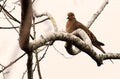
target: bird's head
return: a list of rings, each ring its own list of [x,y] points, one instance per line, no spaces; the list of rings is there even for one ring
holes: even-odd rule
[[[75,19],[75,17],[74,13],[70,12],[66,15],[68,16],[67,19],[71,20]]]

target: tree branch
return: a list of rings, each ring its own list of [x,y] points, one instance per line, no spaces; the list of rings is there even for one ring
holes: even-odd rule
[[[29,48],[28,50],[29,41],[30,31],[32,23],[32,7],[31,0],[30,1],[28,0],[21,0],[21,5],[22,3],[21,10],[22,8],[21,12],[22,10],[21,17],[22,15],[21,19],[21,23],[20,32],[19,42],[21,49],[25,51],[26,52],[30,50]]]
[[[88,25],[87,23],[86,27],[90,28],[90,27],[101,13],[104,9],[108,3],[108,0],[105,0],[98,10],[92,17],[90,21],[88,21]],[[66,43],[65,47],[68,53],[72,55],[75,55],[79,53],[81,51],[79,50],[77,51],[72,48],[72,44],[68,43]]]
[[[51,14],[47,12],[45,13],[43,13],[39,15],[34,15],[38,18],[39,17],[45,16],[49,17],[44,20],[48,20],[49,19],[52,23],[54,27],[54,31],[57,32],[58,30],[58,28],[55,20]],[[35,24],[36,24],[36,23],[35,22]]]
[[[27,65],[28,75],[28,79],[33,79],[32,63],[33,58],[32,51],[33,50],[29,49],[29,41],[30,31],[32,23],[32,15],[33,17],[32,10],[32,1],[30,0],[21,0],[21,12],[22,10],[21,15],[21,25],[20,29],[19,42],[20,46],[23,51],[25,51],[25,54],[26,52],[28,56]]]
[[[5,65],[1,71],[0,69],[0,74],[2,72],[15,63],[27,54],[25,53],[19,57],[6,66]]]
[[[19,23],[21,23],[21,22],[11,15],[1,4],[0,6],[2,9],[6,14],[6,16],[7,14],[9,18]]]
[[[103,4],[102,4],[96,13],[95,12],[91,19],[92,20],[88,21],[87,25],[86,25],[89,29],[90,27],[94,22],[104,9],[108,3],[108,0],[104,0]]]
[[[72,34],[60,32],[54,32],[50,34],[48,34],[48,35],[43,37],[42,35],[39,39],[34,40],[31,42],[29,47],[34,50],[37,48],[42,46],[46,44],[47,42],[52,41],[57,41],[58,40],[70,42],[73,46],[74,45],[81,50],[88,54],[97,64],[99,67],[102,63],[103,65],[103,60],[110,59],[120,59],[120,54],[119,53],[115,54],[111,53],[110,55],[110,53],[104,54],[97,54],[92,48],[89,43],[86,43],[86,42],[82,40],[78,37]],[[82,37],[81,34],[84,34],[83,31],[78,31],[76,32],[77,34],[78,35]],[[34,44],[34,48],[33,46]]]

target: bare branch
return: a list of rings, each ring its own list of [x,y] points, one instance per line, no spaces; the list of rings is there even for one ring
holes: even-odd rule
[[[50,13],[46,12],[46,17],[47,15],[50,19],[54,27],[54,31],[57,32],[58,30],[58,28],[55,20]]]
[[[5,13],[6,13],[8,17],[16,22],[21,23],[21,22],[11,15],[1,4],[0,6]]]
[[[42,78],[40,70],[39,62],[38,55],[39,52],[37,50],[37,49],[33,51],[35,52],[36,64],[38,73],[39,79],[43,79]],[[33,26],[32,24],[33,28],[34,39],[36,39],[36,35],[35,22],[35,18],[33,16]]]
[[[92,48],[90,49],[93,49],[92,44],[92,43],[89,37],[86,33],[87,32],[85,32],[80,29],[79,29],[75,31],[71,34],[75,35],[80,38],[87,44]],[[78,54],[78,53],[82,51],[80,50],[76,51],[76,48],[75,51],[72,47],[72,44],[67,42],[65,46],[66,49],[69,54],[74,55]],[[83,32],[80,32],[81,31]]]
[[[106,53],[108,54],[104,54],[103,57],[102,54],[100,56],[104,58],[103,59],[103,60],[112,59],[120,59],[120,53]]]
[[[16,26],[12,27],[0,27],[0,29],[10,29],[21,28],[19,26]],[[49,18],[46,18],[40,21],[35,23],[36,24],[42,23],[43,22],[47,20],[49,20]],[[32,25],[33,25],[33,24],[32,23]]]
[[[37,50],[37,53],[45,49],[46,47],[45,53],[41,56],[43,57],[40,57],[39,61],[38,59],[39,63],[45,56],[49,47],[49,46],[45,47],[43,49],[39,50]],[[33,71],[35,71],[37,64],[37,63],[36,61],[35,68],[34,66]]]
[[[4,65],[2,70],[0,70],[0,74],[2,72],[15,63],[24,56],[27,54],[25,53],[19,57],[6,66],[5,67]]]
[[[49,17],[44,20],[46,20],[50,19],[50,20],[52,23],[54,27],[54,31],[57,32],[58,30],[58,28],[55,20],[51,14],[47,12],[45,13],[43,13],[39,15],[34,15],[38,18],[39,17],[45,16]],[[36,23],[35,22],[35,24],[36,24]]]
[[[38,56],[38,53],[37,50],[35,56],[36,54],[36,62],[37,68],[39,79],[42,79],[41,72],[40,73],[40,68]]]
[[[29,47],[29,41],[30,31],[32,23],[32,15],[33,17],[32,10],[32,1],[30,0],[21,0],[21,12],[22,10],[21,15],[21,24],[20,31],[19,40],[19,44],[22,50],[26,53],[27,53],[28,57],[27,64],[28,75],[28,79],[33,79],[33,74],[32,67],[33,63],[32,65],[33,57],[32,51],[33,50],[29,49],[28,45]]]
[[[20,27],[0,27],[0,29],[13,29],[18,28]]]
[[[49,47],[48,45],[47,47],[44,54],[43,55],[39,60],[38,55],[39,51],[41,51],[45,49],[46,48],[40,49],[42,50],[37,51],[37,49],[35,50],[36,60],[35,66],[33,70],[33,72],[34,72],[36,68],[37,66],[37,68],[39,79],[42,79],[42,76],[41,75],[39,63],[45,56]]]
[[[31,1],[23,0],[21,0],[22,8],[21,6],[22,11],[21,15],[22,15],[21,19],[21,23],[20,32],[19,42],[21,49],[27,52],[28,51],[29,51],[28,47],[29,43],[30,29],[31,29],[32,21],[32,5]]]
[[[70,41],[72,43],[70,40],[73,40],[74,39],[74,41],[78,41],[79,40],[80,41],[79,37],[74,36],[73,34],[65,33],[65,32],[51,32],[52,33],[46,34],[46,36],[40,36],[40,38],[38,39],[33,40],[33,42],[30,43],[29,47],[32,48],[32,50],[35,50],[35,49],[44,45],[48,42],[53,40],[54,41],[54,40],[62,40],[62,41],[68,41],[68,42]],[[77,36],[79,35],[80,37],[82,33],[83,36],[87,37],[87,39],[89,39],[88,35],[85,32],[80,29],[78,29],[77,32],[74,33],[78,34]],[[86,38],[83,37],[85,41]],[[81,40],[81,42],[83,43],[83,40]],[[87,43],[87,40],[86,40],[86,43]],[[75,38],[77,38],[77,40]],[[73,36],[71,37],[71,36]],[[73,39],[72,38],[73,37]],[[68,39],[68,38],[70,38]],[[90,46],[90,44],[89,45]],[[81,30],[81,31],[80,30]],[[80,34],[80,35],[79,34]],[[85,34],[85,35],[84,35]],[[34,46],[33,45],[34,45]]]
[[[53,45],[53,48],[61,55],[65,58],[68,59],[70,57],[67,57],[61,52]]]
[[[7,20],[15,30],[18,34],[19,34],[18,30],[15,28],[13,27],[15,27],[13,23],[8,19],[6,14],[5,13],[4,11],[3,13],[4,15]]]
[[[108,0],[104,0],[103,4],[101,6],[98,10],[92,17],[90,21],[89,20],[86,26],[89,28],[90,28],[90,27],[94,22],[104,9],[108,3]]]
[[[76,46],[78,48],[86,53],[94,60],[95,60],[95,61],[99,67],[103,62],[103,60],[110,59],[120,59],[120,54],[119,53],[115,54],[111,53],[113,54],[106,53],[108,54],[97,54],[92,48],[89,43],[86,43],[86,42],[82,40],[78,37],[72,34],[60,32],[55,32],[53,33],[46,35],[48,36],[43,37],[43,36],[38,39],[37,39],[30,43],[30,48],[35,49],[44,45],[48,42],[53,40],[56,41],[58,40],[70,42],[71,44]],[[82,31],[78,31],[78,32],[76,32],[78,36],[80,34],[80,35],[82,38],[81,34],[82,34],[84,33]],[[35,45],[33,48],[32,45]],[[80,32],[82,33],[78,33]]]
[[[23,79],[25,75],[27,72],[27,70],[25,70],[25,72],[23,74],[21,79]]]
[[[40,21],[35,23],[36,24],[42,23],[43,22],[47,20],[49,20],[49,18],[46,18]]]
[[[48,45],[47,47],[44,54],[43,55],[39,60],[40,61],[44,58],[46,54],[49,47]]]
[[[90,28],[90,27],[101,13],[104,9],[108,3],[108,0],[105,0],[98,10],[92,17],[90,21],[89,20],[86,26],[89,28]],[[71,54],[74,55],[80,52],[80,50],[77,51],[73,49],[71,44],[70,43],[66,43],[66,47],[65,45],[67,51],[69,51],[67,52]]]
[[[3,1],[3,4],[1,5],[0,6],[2,6],[4,7],[6,2],[8,1],[6,0],[5,1],[1,0]],[[0,8],[0,13],[2,10],[2,8]]]

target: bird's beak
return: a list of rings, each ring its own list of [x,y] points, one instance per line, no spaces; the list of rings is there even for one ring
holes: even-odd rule
[[[69,19],[69,17],[65,18],[68,19]]]

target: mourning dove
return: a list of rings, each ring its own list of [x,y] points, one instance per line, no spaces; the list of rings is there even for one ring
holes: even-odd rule
[[[84,25],[76,20],[74,13],[70,12],[69,12],[67,16],[69,16],[67,18],[68,20],[66,24],[66,32],[70,33],[80,28],[86,32],[91,40],[91,41],[93,45],[104,53],[105,53],[105,52],[101,46],[105,46],[104,45],[102,42],[98,41],[94,34]]]

